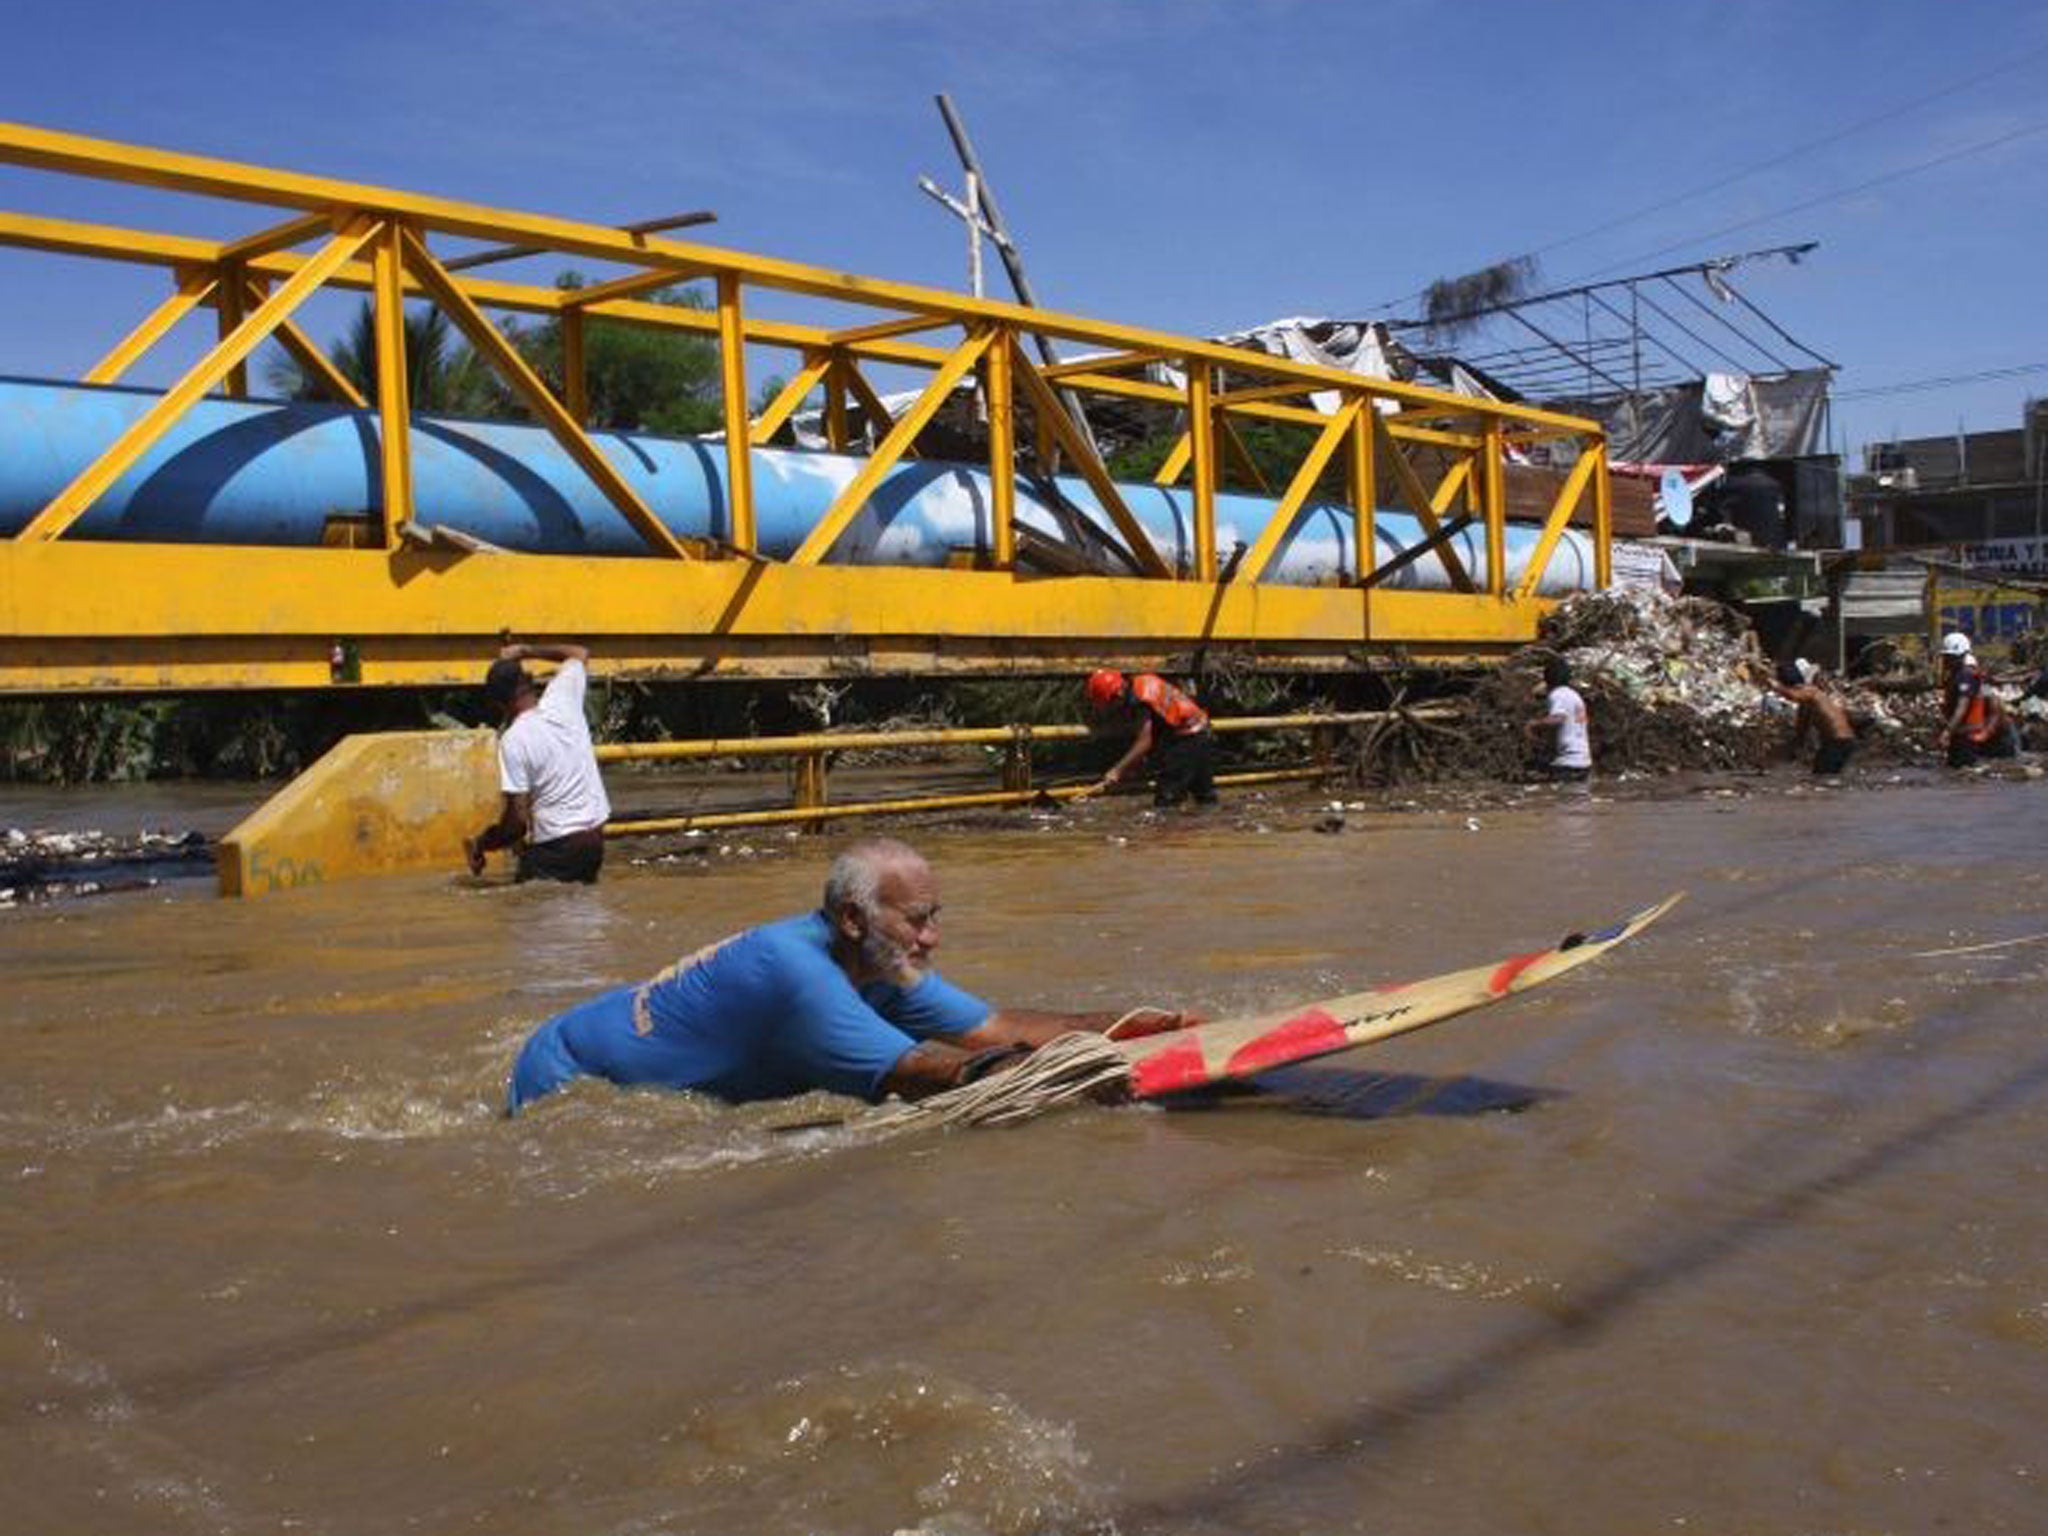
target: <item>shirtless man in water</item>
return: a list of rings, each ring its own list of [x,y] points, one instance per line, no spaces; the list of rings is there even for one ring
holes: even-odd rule
[[[1797,660],[1781,663],[1767,685],[1773,693],[1798,707],[1788,755],[1796,758],[1809,732],[1817,737],[1817,748],[1811,769],[1815,776],[1838,776],[1857,745],[1856,733],[1840,700],[1809,677]]]

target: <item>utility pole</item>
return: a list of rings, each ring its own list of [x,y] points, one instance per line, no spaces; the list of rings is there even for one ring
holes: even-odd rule
[[[948,95],[942,92],[935,99],[967,178],[968,194],[967,211],[923,177],[919,184],[950,207],[969,225],[972,272],[979,273],[979,233],[985,233],[998,249],[1018,301],[1027,307],[1039,307],[1015,244],[1009,234],[993,192],[961,120]],[[1061,390],[1058,394],[1084,441],[1096,450],[1096,440],[1080,400],[1070,391]],[[1031,338],[1042,362],[1049,367],[1058,363],[1057,354],[1047,337],[1034,332]],[[976,295],[980,296],[977,277]]]
[[[1001,240],[986,218],[981,199],[979,178],[970,171],[966,176],[965,198],[956,198],[927,176],[919,176],[919,187],[960,219],[966,230],[968,245],[968,267],[971,293],[978,299],[985,296],[981,242],[985,236],[993,240]]]

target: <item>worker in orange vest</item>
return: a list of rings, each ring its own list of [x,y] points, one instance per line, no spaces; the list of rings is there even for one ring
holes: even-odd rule
[[[1101,789],[1113,788],[1132,768],[1150,755],[1152,763],[1155,806],[1172,807],[1187,799],[1198,805],[1214,805],[1217,799],[1213,778],[1213,735],[1208,714],[1186,693],[1152,673],[1139,673],[1128,678],[1114,669],[1099,669],[1087,677],[1085,696],[1100,725],[1116,725],[1135,719],[1136,731],[1124,755],[1102,776]]]
[[[2014,732],[2001,700],[1990,690],[1985,673],[1972,652],[1968,636],[1952,631],[1941,641],[1944,725],[1939,740],[1951,768],[1966,767],[1982,758],[2006,758],[2016,755]]]

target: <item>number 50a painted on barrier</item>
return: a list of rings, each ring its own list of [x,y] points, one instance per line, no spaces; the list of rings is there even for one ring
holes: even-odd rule
[[[320,863],[314,859],[296,860],[288,855],[272,856],[260,845],[250,851],[246,866],[246,882],[248,886],[270,892],[323,883],[324,875]]]

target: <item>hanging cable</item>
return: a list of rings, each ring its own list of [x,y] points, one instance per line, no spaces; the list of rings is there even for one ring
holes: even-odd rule
[[[1692,201],[1867,130],[1894,121],[1935,102],[1957,94],[1996,76],[2030,65],[2048,53],[2048,46],[2034,48],[1978,73],[1808,141],[1683,192],[1672,195],[1523,253],[1519,259],[1534,260],[1551,252]],[[1361,312],[1376,315],[1427,294],[1427,287],[1365,309]]]

